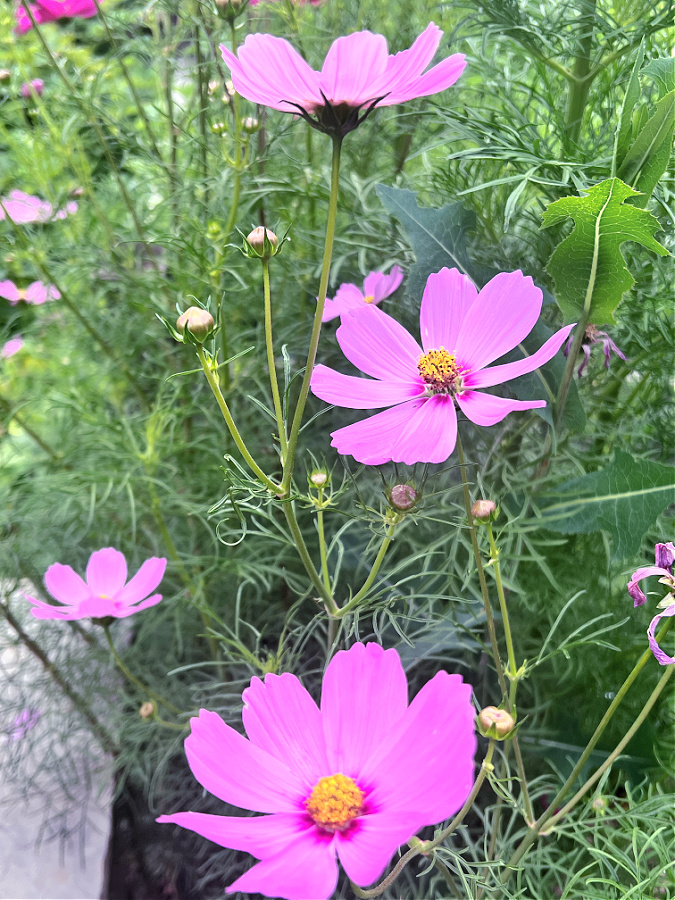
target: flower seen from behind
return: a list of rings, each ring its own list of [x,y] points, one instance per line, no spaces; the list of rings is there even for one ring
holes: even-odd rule
[[[485,368],[515,347],[529,334],[539,318],[543,292],[519,271],[496,275],[479,293],[468,277],[446,267],[428,278],[422,303],[420,324],[422,346],[395,320],[371,304],[343,314],[336,336],[347,360],[372,378],[366,379],[340,373],[321,364],[314,369],[311,384],[312,393],[331,404],[354,409],[392,408],[332,433],[332,445],[341,454],[349,454],[361,463],[376,465],[392,461],[411,465],[418,462],[437,463],[445,461],[454,449],[457,437],[457,407],[476,425],[490,426],[500,422],[509,412],[545,407],[544,400],[520,401],[490,395],[478,389],[498,385],[532,371],[549,361],[560,348],[574,325],[565,326],[549,338],[537,352],[523,360]]]
[[[97,6],[94,0],[38,0],[30,5],[30,9],[37,24],[39,25],[65,18],[88,18],[97,15]],[[25,33],[33,28],[33,24],[24,6],[18,6],[16,10],[17,26],[15,30],[18,33]]]
[[[61,297],[60,293],[57,288],[52,285],[46,285],[39,281],[31,283],[27,288],[23,289],[18,288],[11,280],[0,281],[0,297],[8,300],[11,305],[16,305],[20,300],[32,305],[41,305],[48,301],[57,300]]]
[[[85,618],[126,617],[160,602],[163,595],[151,593],[160,585],[166,566],[166,559],[153,557],[144,562],[136,574],[127,582],[127,564],[123,553],[110,547],[93,552],[88,562],[85,581],[69,566],[56,563],[48,568],[43,581],[47,590],[62,606],[54,606],[30,596],[26,597],[33,605],[31,612],[37,618],[46,619],[75,620]]]
[[[227,803],[269,815],[235,818],[188,811],[159,817],[158,822],[179,824],[225,847],[250,853],[260,861],[226,889],[229,894],[238,891],[297,900],[327,900],[335,889],[338,877],[337,857],[353,882],[364,887],[380,877],[396,849],[423,827],[446,820],[462,806],[472,787],[476,744],[471,689],[459,676],[440,671],[409,704],[406,678],[398,654],[374,644],[357,644],[333,657],[324,674],[320,710],[295,675],[287,674],[253,678],[244,695],[243,721],[248,740],[214,713],[203,710],[191,722],[191,733],[184,745],[192,772],[205,789]]]
[[[652,620],[647,631],[649,645],[657,661],[663,666],[675,662],[675,657],[670,657],[661,649],[656,640],[655,633],[656,628],[661,618],[675,616],[675,576],[672,571],[675,563],[675,546],[672,542],[655,544],[655,566],[642,567],[634,572],[627,586],[628,591],[634,602],[634,607],[643,605],[647,598],[639,585],[642,580],[659,574],[659,582],[667,587],[667,593],[656,606],[664,611],[657,614]]]
[[[340,285],[333,299],[326,298],[322,322],[328,322],[349,310],[358,308],[365,304],[378,304],[397,290],[403,279],[403,270],[398,266],[394,266],[387,276],[381,271],[369,273],[364,280],[363,289],[354,284],[348,283]]]
[[[52,204],[35,196],[29,195],[19,190],[13,190],[8,197],[0,198],[0,222],[7,217],[16,224],[44,223],[56,219],[64,219],[67,215],[75,213],[79,207],[75,201],[68,202],[61,210],[55,211]]]
[[[314,128],[343,136],[358,126],[375,106],[390,106],[443,91],[457,81],[465,66],[465,55],[455,53],[424,73],[434,56],[444,32],[431,22],[409,49],[389,56],[386,37],[363,31],[338,38],[330,47],[321,71],[315,72],[287,40],[267,34],[248,35],[236,55],[224,45],[219,45],[225,62],[231,70],[233,86],[247,100],[279,110],[302,115]]]

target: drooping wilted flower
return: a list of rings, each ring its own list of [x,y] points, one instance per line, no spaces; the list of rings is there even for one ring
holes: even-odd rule
[[[606,370],[610,365],[610,360],[612,352],[620,358],[625,361],[626,357],[610,337],[607,332],[601,331],[594,324],[587,324],[581,347],[583,358],[577,373],[578,377],[581,377],[590,359],[591,349],[594,344],[602,344]],[[568,356],[572,346],[573,340],[573,336],[570,337],[566,344],[563,352],[566,357]]]
[[[338,880],[337,856],[353,883],[364,886],[377,879],[398,847],[421,828],[447,819],[461,807],[471,790],[476,743],[470,687],[458,676],[439,671],[409,704],[406,679],[399,655],[374,643],[357,644],[333,657],[324,674],[320,710],[295,675],[266,675],[264,682],[255,677],[244,693],[243,720],[248,740],[214,713],[203,710],[191,722],[191,734],[184,744],[191,771],[204,788],[227,803],[270,815],[237,817],[188,812],[160,816],[158,822],[178,824],[226,847],[251,853],[261,861],[226,889],[298,900],[328,900]]]
[[[628,591],[634,602],[634,607],[643,605],[647,598],[640,586],[640,581],[651,576],[659,575],[659,582],[668,588],[668,592],[656,606],[664,611],[657,614],[652,620],[647,631],[649,644],[656,659],[662,666],[675,662],[675,657],[669,657],[659,646],[655,637],[656,626],[662,617],[670,617],[675,615],[675,576],[672,569],[675,564],[675,546],[672,542],[655,544],[655,566],[642,567],[634,572],[627,586]]]
[[[535,354],[519,361],[485,368],[516,346],[528,335],[539,318],[543,292],[519,271],[496,275],[479,293],[469,278],[455,270],[444,269],[428,278],[422,303],[420,323],[422,346],[394,319],[370,304],[343,315],[335,336],[348,360],[372,378],[368,379],[342,374],[321,364],[314,369],[311,384],[312,393],[331,404],[354,409],[372,409],[390,406],[388,410],[333,432],[332,446],[342,454],[349,454],[363,464],[376,465],[392,461],[408,464],[445,462],[454,449],[457,437],[457,407],[475,424],[486,427],[501,421],[509,412],[545,407],[544,400],[520,401],[491,395],[478,390],[502,383],[532,371],[549,361],[560,348],[574,325],[565,326],[549,338]]]
[[[397,290],[403,279],[403,270],[398,266],[393,266],[388,276],[381,271],[369,273],[364,280],[363,289],[354,284],[348,283],[340,285],[333,299],[326,298],[322,321],[327,322],[332,320],[349,310],[358,308],[363,304],[378,304]]]

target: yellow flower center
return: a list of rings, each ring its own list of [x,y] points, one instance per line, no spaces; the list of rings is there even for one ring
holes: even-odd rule
[[[24,300],[25,302],[27,295],[27,291],[24,289],[18,289],[18,300]]]
[[[373,303],[375,299],[373,295],[368,295],[363,298],[365,303],[369,304]]]
[[[421,356],[417,364],[419,373],[426,384],[426,394],[430,396],[437,394],[455,394],[461,392],[463,387],[461,375],[463,371],[461,366],[457,364],[455,355],[442,348],[428,350],[429,351]]]
[[[317,825],[324,830],[331,833],[344,831],[356,817],[360,815],[363,807],[364,793],[350,777],[338,773],[331,776],[323,777],[317,782],[305,804],[307,811]]]

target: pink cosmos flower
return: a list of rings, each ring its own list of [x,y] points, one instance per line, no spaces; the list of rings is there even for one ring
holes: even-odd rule
[[[672,542],[655,544],[655,566],[645,567],[640,568],[634,572],[627,586],[628,591],[634,602],[634,607],[643,605],[647,598],[640,586],[640,581],[651,576],[660,575],[659,582],[667,586],[668,591],[661,601],[657,604],[657,608],[665,609],[662,613],[657,614],[652,620],[647,631],[649,645],[657,661],[663,666],[675,662],[675,657],[669,657],[659,646],[655,638],[656,627],[661,618],[675,616],[675,577],[672,572],[675,564],[675,546]]]
[[[52,285],[46,285],[39,281],[31,283],[26,289],[20,289],[10,280],[0,281],[0,297],[7,299],[11,305],[16,305],[19,301],[23,301],[29,304],[36,305],[40,305],[48,301],[60,299],[61,295],[57,288]]]
[[[353,284],[347,283],[340,285],[333,300],[326,298],[322,321],[327,322],[341,315],[348,310],[359,308],[363,303],[370,304],[378,304],[396,291],[403,279],[403,270],[398,266],[394,266],[387,276],[382,272],[371,272],[364,280],[363,290]]]
[[[421,306],[421,345],[396,321],[373,305],[364,305],[343,315],[335,336],[349,361],[375,380],[346,375],[319,364],[312,374],[311,389],[316,396],[337,406],[358,409],[392,408],[332,433],[332,445],[341,454],[349,454],[362,463],[376,465],[392,461],[411,465],[418,462],[441,463],[454,451],[457,435],[457,406],[475,425],[492,426],[513,411],[545,407],[544,400],[518,401],[483,393],[477,389],[498,385],[539,368],[556,354],[574,325],[567,325],[551,336],[537,352],[523,360],[485,368],[516,346],[529,334],[539,318],[543,292],[519,271],[497,274],[479,293],[469,278],[455,269],[444,269],[428,277]]]
[[[54,218],[63,219],[69,214],[75,213],[78,207],[76,202],[70,201],[65,208],[55,212],[52,204],[35,196],[29,195],[22,191],[16,189],[6,198],[0,198],[0,222],[8,216],[14,224],[44,223],[50,221]]]
[[[144,562],[137,573],[127,583],[127,565],[124,555],[110,546],[94,552],[89,559],[86,572],[86,582],[69,566],[56,563],[50,566],[45,575],[44,582],[48,592],[64,606],[53,606],[29,596],[25,597],[34,605],[31,611],[36,618],[45,619],[76,620],[84,618],[127,617],[141,610],[157,604],[162,600],[162,595],[152,593],[162,580],[166,566],[166,559],[153,557]]]
[[[78,17],[83,18],[94,17],[97,13],[97,7],[94,0],[38,0],[30,5],[30,9],[38,25],[64,18]],[[24,6],[18,6],[16,10],[17,25],[15,32],[22,34],[32,29],[33,25],[29,16]]]
[[[20,91],[21,97],[28,100],[32,98],[34,94],[41,96],[44,89],[44,81],[41,79],[33,79],[33,81],[22,84]]]
[[[212,712],[204,710],[192,722],[185,749],[192,772],[205,789],[227,803],[270,815],[237,818],[188,811],[159,817],[158,822],[178,824],[226,847],[251,853],[261,861],[226,889],[294,900],[327,900],[338,884],[337,855],[352,882],[364,886],[379,878],[396,849],[424,826],[441,822],[460,809],[471,790],[476,743],[470,687],[458,676],[441,671],[423,687],[409,706],[405,674],[398,654],[373,643],[356,643],[347,651],[337,652],[325,671],[320,710],[296,676],[287,674],[253,678],[244,695],[243,721],[248,740]]]
[[[267,34],[249,34],[236,55],[224,45],[219,45],[225,62],[231,70],[233,85],[239,94],[252,101],[278,110],[302,115],[312,126],[329,133],[344,135],[358,126],[376,106],[390,106],[443,91],[457,81],[465,66],[465,57],[461,54],[452,55],[423,74],[436,52],[443,32],[432,22],[409,49],[389,56],[385,37],[365,31],[338,38],[330,47],[321,72],[314,71],[296,50],[286,40]]]
[[[0,350],[0,359],[6,359],[11,357],[20,351],[24,347],[24,342],[21,336],[17,335],[16,337],[6,342]]]

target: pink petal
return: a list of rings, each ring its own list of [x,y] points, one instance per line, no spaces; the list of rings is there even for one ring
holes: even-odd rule
[[[515,347],[528,335],[538,320],[542,303],[542,291],[534,285],[531,277],[525,276],[519,271],[497,274],[479,293],[478,297],[467,313],[458,335],[455,348],[458,357],[472,372],[483,368]]]
[[[336,653],[327,667],[322,685],[321,712],[330,768],[331,772],[339,772],[357,779],[363,766],[374,750],[386,737],[394,725],[405,713],[408,703],[408,686],[399,655],[395,650],[385,650],[375,642],[366,644],[356,643],[349,650]]]
[[[335,105],[345,103],[351,106],[358,106],[378,96],[373,90],[373,85],[379,82],[387,66],[388,55],[386,38],[364,30],[336,39],[329,50],[319,77],[321,90],[329,102]]]
[[[395,264],[388,275],[381,272],[372,272],[367,275],[364,281],[364,292],[365,296],[371,296],[374,298],[373,302],[378,303],[395,292],[400,285],[403,279],[403,270]]]
[[[113,599],[125,585],[127,574],[127,566],[124,554],[111,547],[93,552],[87,565],[86,576],[87,583],[92,594]]]
[[[75,606],[90,596],[90,590],[81,577],[69,566],[56,563],[49,567],[44,577],[44,583],[47,591],[61,603]]]
[[[420,323],[422,342],[425,351],[443,347],[451,353],[455,352],[460,328],[468,312],[478,295],[477,289],[469,278],[455,269],[442,268],[438,273],[430,275],[427,281],[421,306]]]
[[[661,618],[675,616],[675,603],[654,617],[651,622],[647,631],[649,645],[655,657],[660,665],[667,665],[675,663],[675,657],[668,656],[660,647],[656,641],[655,634],[656,627]]]
[[[306,831],[315,827],[305,814],[281,814],[253,817],[233,817],[191,812],[182,812],[169,815],[162,815],[155,820],[161,824],[175,824],[192,831],[224,847],[249,853],[260,859],[274,856],[292,844]]]
[[[340,285],[333,300],[326,298],[322,320],[324,322],[330,321],[348,310],[357,308],[364,303],[364,296],[357,286],[349,283]]]
[[[460,808],[468,796],[474,781],[474,756],[477,745],[470,685],[463,683],[461,677],[441,671],[419,691],[406,713],[390,734],[388,742],[380,746],[366,764],[361,774],[361,783],[373,785],[367,801],[374,811],[393,815],[400,812],[411,814],[411,821],[419,814],[419,824],[434,824],[445,820]]]
[[[503,420],[510,412],[541,408],[546,407],[546,400],[523,401],[509,399],[474,391],[466,391],[456,397],[459,406],[469,420],[480,426],[491,426]]]
[[[423,352],[418,344],[405,328],[394,319],[372,304],[364,306],[343,316],[336,334],[339,345],[349,361],[363,372],[376,378],[398,381],[407,381],[418,376],[417,364]]]
[[[20,297],[19,290],[13,282],[9,280],[0,282],[0,297],[6,299],[14,305],[19,301]]]
[[[262,861],[247,872],[226,889],[226,893],[259,893],[269,897],[290,900],[329,900],[337,885],[338,873],[334,843],[331,835],[322,835],[317,828],[311,828],[303,834],[298,836],[292,847]]]
[[[432,22],[427,27],[417,38],[410,48],[389,57],[385,74],[381,84],[374,85],[373,90],[374,97],[385,93],[390,94],[395,94],[408,88],[411,82],[417,80],[421,74],[433,59],[443,34],[442,30]]]
[[[446,461],[454,450],[457,437],[457,418],[453,401],[449,396],[437,395],[423,401],[421,406],[411,414],[401,429],[391,453],[392,461],[412,465],[417,462],[438,463]]]
[[[380,408],[404,402],[423,393],[424,386],[420,379],[403,382],[386,382],[345,375],[323,365],[317,365],[313,372],[311,382],[312,393],[326,402],[342,407],[354,409],[367,409]]]
[[[401,103],[408,100],[431,95],[442,91],[453,85],[460,77],[466,65],[466,57],[462,54],[454,54],[436,65],[425,74],[412,80],[406,85],[402,85],[397,89],[392,91],[379,105],[388,106]]]
[[[634,608],[643,605],[646,601],[647,597],[639,586],[639,582],[644,579],[658,574],[662,576],[670,576],[669,570],[656,566],[643,567],[635,571],[632,576],[630,581],[627,585],[627,589],[630,595],[634,600]]]
[[[417,823],[420,817],[416,815],[408,815],[398,812],[367,815],[356,820],[353,827],[344,834],[336,834],[336,845],[339,858],[349,878],[359,886],[366,886],[379,879],[398,847],[409,840],[420,827]]]
[[[280,675],[266,674],[264,683],[258,678],[253,678],[250,687],[243,692],[244,707],[242,715],[244,726],[251,743],[273,756],[301,778],[308,796],[319,779],[330,774],[319,708],[295,675],[287,673]]]
[[[378,465],[391,461],[393,448],[403,428],[414,413],[427,400],[412,400],[340,429],[333,432],[331,445],[342,455],[351,455],[359,462],[369,465]]]
[[[468,376],[465,382],[468,388],[479,388],[497,385],[533,371],[543,365],[555,356],[571,331],[575,324],[571,324],[562,328],[549,338],[540,349],[530,356],[514,362],[483,369]]]
[[[123,604],[118,600],[114,602],[114,611],[108,613],[118,618],[127,617],[143,610],[158,604],[162,599],[162,594],[155,594],[137,604],[132,606],[127,606]]]
[[[296,813],[304,808],[303,804],[306,797],[306,788],[302,778],[265,751],[250,742],[223,721],[218,714],[201,709],[199,716],[190,720],[191,733],[185,742],[185,751],[192,772],[205,789],[227,803],[259,812],[278,813]]]
[[[123,588],[115,598],[119,602],[125,605],[130,605],[142,600],[158,587],[163,578],[167,563],[165,558],[152,557],[144,562],[137,572]]]

